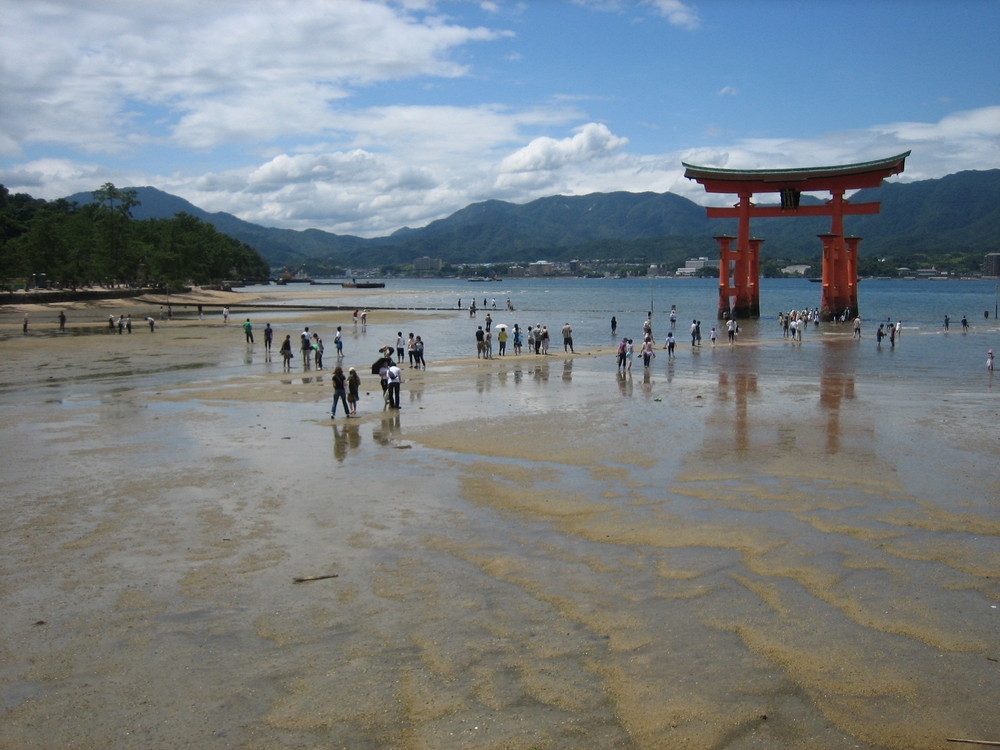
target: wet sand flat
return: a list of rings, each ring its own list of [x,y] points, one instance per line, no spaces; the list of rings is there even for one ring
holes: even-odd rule
[[[948,736],[998,741],[1000,561],[995,392],[909,393],[907,383],[821,373],[808,382],[791,382],[747,341],[717,372],[696,375],[659,357],[651,370],[618,377],[606,353],[435,362],[426,370],[404,369],[401,411],[386,411],[368,366],[406,314],[373,310],[366,337],[352,329],[349,312],[325,312],[326,370],[304,370],[297,355],[289,374],[257,344],[246,346],[238,325],[189,315],[123,336],[102,331],[105,306],[73,306],[74,332],[51,331],[57,308],[31,307],[34,331],[20,336],[20,309],[0,311],[0,443],[2,447],[0,747],[74,748],[945,748]],[[334,325],[348,326],[347,359],[364,377],[359,419],[329,419]],[[291,311],[280,319],[280,333],[295,332],[304,320]],[[155,298],[133,316],[158,312]],[[334,576],[296,584],[302,576]]]

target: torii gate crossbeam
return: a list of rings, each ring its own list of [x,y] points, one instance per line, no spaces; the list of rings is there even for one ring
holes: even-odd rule
[[[900,155],[876,161],[828,167],[770,170],[732,170],[683,164],[686,177],[702,184],[709,193],[738,194],[739,202],[732,207],[708,207],[708,218],[737,218],[739,235],[735,238],[725,235],[716,236],[721,251],[719,317],[754,318],[760,315],[759,286],[759,248],[763,240],[750,237],[751,217],[832,216],[829,234],[820,235],[823,245],[823,267],[821,316],[823,320],[832,320],[846,311],[853,316],[858,314],[857,281],[857,248],[861,238],[844,236],[844,215],[878,214],[880,207],[878,202],[851,204],[844,196],[847,191],[880,186],[886,177],[903,172],[908,151]],[[824,205],[799,206],[800,193],[830,191],[831,199]],[[755,193],[780,193],[781,206],[757,206],[751,201]],[[730,248],[734,238],[737,247]]]

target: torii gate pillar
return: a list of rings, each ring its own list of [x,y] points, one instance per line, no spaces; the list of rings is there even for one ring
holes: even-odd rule
[[[844,237],[838,234],[829,233],[818,235],[823,244],[822,269],[822,298],[819,317],[824,321],[836,321],[841,314],[847,319],[858,313],[857,280],[857,250],[861,237]]]

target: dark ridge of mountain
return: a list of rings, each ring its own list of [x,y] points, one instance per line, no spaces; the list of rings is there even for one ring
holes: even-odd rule
[[[574,196],[551,196],[520,205],[498,200],[479,201],[421,228],[402,228],[388,236],[370,239],[313,229],[301,231],[263,227],[224,213],[209,213],[180,198],[150,187],[133,188],[142,204],[133,211],[136,218],[169,218],[182,211],[214,225],[217,229],[254,247],[273,266],[294,266],[317,259],[349,267],[407,264],[421,256],[433,256],[451,263],[528,262],[540,259],[640,258],[655,264],[693,255],[717,257],[718,247],[712,236],[737,233],[736,220],[708,220],[704,207],[675,194],[613,192]],[[883,207],[878,215],[845,216],[845,232],[861,237],[862,256],[1000,252],[996,228],[1000,223],[1000,169],[960,172],[937,179],[906,183],[888,183],[879,188],[860,191],[851,198],[852,202],[880,201]],[[830,231],[829,217],[756,218],[751,225],[754,235],[763,238],[762,257],[814,260],[821,244],[815,235]],[[90,193],[79,193],[66,199],[83,204],[93,201]],[[825,201],[804,195],[804,204]],[[763,205],[771,195],[758,196]]]
[[[213,225],[218,231],[244,242],[258,251],[270,265],[296,267],[312,259],[340,254],[366,242],[364,239],[348,235],[338,235],[316,229],[301,231],[267,227],[248,222],[225,212],[210,213],[179,197],[149,186],[126,188],[135,191],[140,204],[133,209],[132,214],[135,219],[172,218],[178,213],[186,213]],[[91,192],[82,192],[70,196],[65,199],[83,206],[94,201]]]

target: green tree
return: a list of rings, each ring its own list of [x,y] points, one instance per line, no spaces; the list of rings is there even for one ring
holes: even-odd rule
[[[131,230],[132,208],[142,204],[136,199],[136,190],[120,190],[109,181],[92,193],[105,256],[106,273],[112,280],[135,282],[142,257],[131,244]]]

